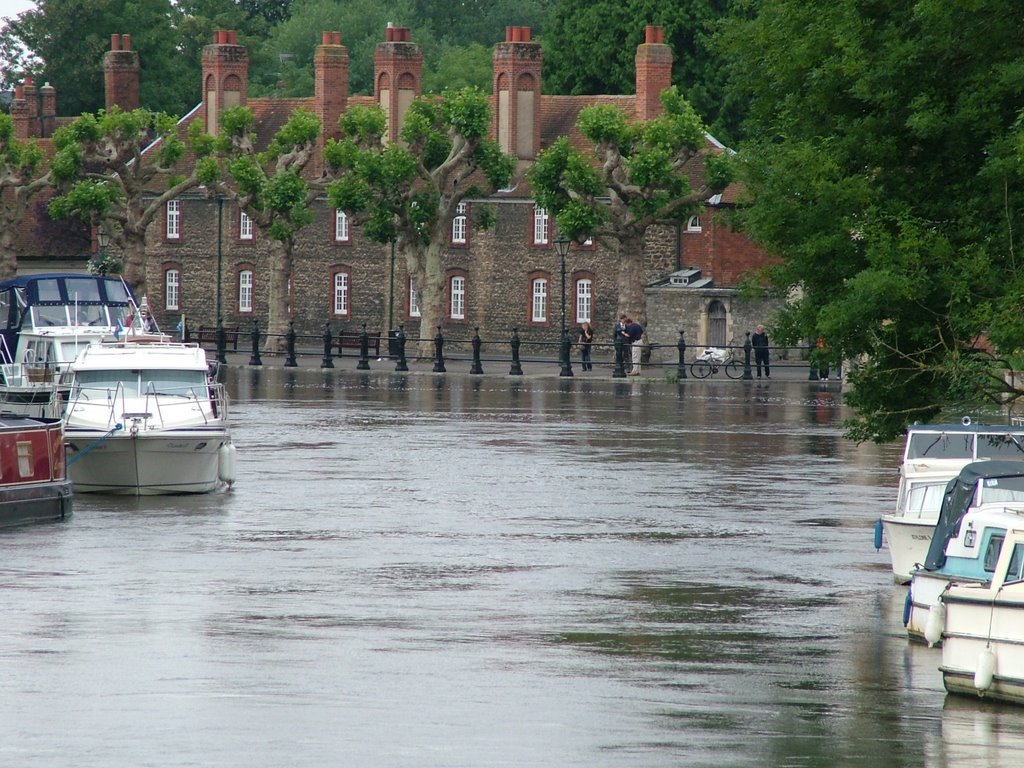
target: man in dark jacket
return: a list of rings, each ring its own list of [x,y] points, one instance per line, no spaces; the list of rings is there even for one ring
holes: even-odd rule
[[[765,377],[770,378],[770,371],[769,362],[770,358],[769,349],[769,341],[764,326],[759,324],[756,327],[755,333],[751,336],[751,343],[754,353],[755,361],[757,372],[757,378],[761,379],[762,373],[762,364],[764,367]]]

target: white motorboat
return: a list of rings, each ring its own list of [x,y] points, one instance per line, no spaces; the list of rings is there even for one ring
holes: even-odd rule
[[[924,564],[914,570],[908,592],[904,620],[910,639],[936,644],[941,640],[940,612],[932,610],[950,583],[983,583],[991,580],[1007,530],[1024,526],[1024,462],[994,460],[970,463],[947,486],[939,516]]]
[[[900,478],[895,511],[880,518],[880,530],[876,535],[876,547],[884,541],[889,550],[894,580],[900,583],[908,582],[914,569],[923,563],[932,537],[946,484],[957,475],[964,466],[975,461],[987,459],[1024,460],[1024,426],[977,425],[966,418],[959,424],[912,425],[908,429],[900,471]]]
[[[1015,528],[1007,531],[991,580],[986,582],[953,582],[942,596],[942,663],[940,668],[947,692],[979,696],[1024,705],[1024,528]]]
[[[146,495],[208,492],[234,481],[234,451],[227,419],[228,401],[223,387],[210,374],[205,352],[196,345],[158,341],[88,345],[68,368],[70,390],[64,416],[70,473],[76,492]]]
[[[119,278],[73,273],[48,273],[23,276],[0,282],[0,410],[36,417],[60,417],[67,390],[60,383],[63,373],[85,346],[107,340],[145,335],[143,316],[125,283]]]

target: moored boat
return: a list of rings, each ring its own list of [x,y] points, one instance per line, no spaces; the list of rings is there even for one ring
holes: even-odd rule
[[[880,523],[889,552],[894,580],[900,583],[908,582],[914,569],[923,563],[928,551],[946,485],[966,465],[979,460],[992,459],[1024,460],[1024,426],[982,425],[965,418],[960,424],[915,424],[908,428],[900,470],[900,478],[895,512],[881,516]]]
[[[146,344],[137,340],[131,343],[89,345],[69,368],[70,391],[65,413],[65,427],[70,473],[76,492],[148,495],[209,492],[234,481],[234,452],[228,421],[228,402],[224,388],[211,377],[205,353],[198,345],[154,341]]]
[[[61,420],[28,417],[4,412],[0,414],[0,528],[30,523],[64,519],[72,513],[72,485],[67,476]]]

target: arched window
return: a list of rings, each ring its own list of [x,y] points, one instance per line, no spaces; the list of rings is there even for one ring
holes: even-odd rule
[[[333,314],[337,316],[348,316],[350,313],[350,275],[348,271],[339,269],[333,273],[333,286],[332,299]]]
[[[165,300],[165,310],[180,310],[180,271],[176,268],[167,268],[164,274]]]
[[[463,202],[458,204],[457,213],[452,222],[451,243],[454,245],[463,245],[467,244],[467,212],[468,208],[467,203]]]
[[[692,233],[697,233],[702,232],[702,225],[699,216],[695,215],[688,219],[686,227],[686,231]]]
[[[708,307],[708,321],[707,342],[708,346],[723,347],[727,344],[727,313],[725,305],[721,301],[713,300]]]
[[[248,269],[243,269],[238,272],[238,313],[253,313],[253,308],[254,274],[252,270]]]
[[[531,282],[531,310],[530,317],[532,323],[546,323],[548,319],[548,307],[549,281],[547,277],[535,277]]]

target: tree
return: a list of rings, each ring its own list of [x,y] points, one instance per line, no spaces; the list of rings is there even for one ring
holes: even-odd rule
[[[619,108],[601,103],[581,109],[577,125],[582,134],[593,144],[593,152],[589,157],[573,148],[565,136],[539,155],[529,174],[537,202],[555,216],[560,233],[577,242],[592,236],[615,250],[620,268],[618,278],[619,310],[637,314],[642,323],[646,315],[644,294],[643,239],[649,227],[659,222],[684,219],[694,214],[713,193],[723,188],[727,180],[727,164],[723,155],[709,154],[702,121],[674,87],[662,93],[663,115],[645,122],[631,123]],[[695,163],[704,162],[704,170],[691,177]]]
[[[1024,7],[1012,0],[979,0],[968,6],[940,1],[766,0],[757,18],[733,25],[724,39],[736,55],[735,94],[751,103],[748,136],[757,137],[741,147],[743,176],[751,197],[739,222],[760,244],[781,256],[782,263],[767,274],[777,290],[798,296],[780,317],[774,338],[792,342],[823,336],[837,358],[856,361],[848,376],[854,387],[847,399],[858,412],[849,429],[853,438],[891,439],[912,421],[1019,396],[1004,380],[1003,369],[1020,366],[1024,276],[1016,249],[1024,208],[1024,186],[1019,155],[1021,91],[1024,68],[1017,32],[1024,24]]]
[[[8,279],[15,276],[17,269],[16,233],[27,213],[31,200],[51,183],[50,174],[45,172],[43,151],[33,142],[21,142],[14,137],[13,121],[9,114],[0,113],[0,199],[4,200],[0,208],[0,279]]]
[[[267,338],[267,349],[277,349],[288,329],[288,299],[294,259],[294,243],[296,232],[313,221],[311,203],[323,189],[323,181],[309,184],[302,175],[313,156],[321,128],[317,115],[298,108],[272,139],[268,148],[262,152],[256,152],[255,117],[247,107],[237,107],[223,111],[221,118],[221,134],[218,140],[218,149],[228,173],[222,188],[271,240]]]
[[[111,235],[113,246],[123,254],[125,279],[138,294],[146,294],[145,256],[147,228],[163,210],[168,201],[216,177],[217,169],[211,157],[212,139],[201,132],[199,124],[194,122],[187,145],[180,137],[176,118],[142,109],[125,112],[115,107],[96,115],[86,114],[56,132],[53,141],[59,152],[50,166],[55,182],[70,185],[69,189],[51,200],[49,210],[54,219],[77,215],[87,222],[103,224]],[[187,174],[181,174],[179,167],[187,149],[196,156]]]
[[[442,321],[445,280],[443,257],[451,222],[462,200],[490,194],[508,184],[514,169],[514,158],[502,153],[496,143],[487,137],[491,117],[487,97],[478,90],[470,88],[445,92],[439,100],[420,98],[409,107],[401,133],[403,144],[382,144],[386,124],[385,114],[378,107],[352,107],[341,117],[342,140],[328,142],[324,155],[340,172],[339,178],[327,186],[331,205],[352,215],[369,239],[381,243],[394,242],[405,258],[409,275],[420,299],[422,340],[417,353],[421,356],[430,356],[429,334]]]

